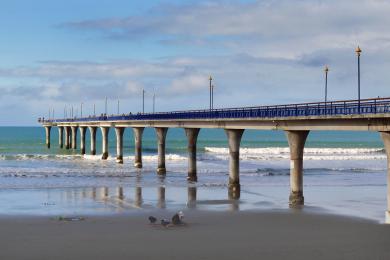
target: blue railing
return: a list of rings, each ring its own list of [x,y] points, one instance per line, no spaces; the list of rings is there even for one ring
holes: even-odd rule
[[[77,118],[52,119],[48,120],[39,118],[37,121],[41,123],[48,122],[58,123],[63,122],[77,122],[100,121],[117,121],[140,120],[170,120],[193,119],[228,119],[241,118],[245,119],[250,118],[300,117],[338,115],[352,115],[365,114],[390,113],[390,98],[377,98],[373,99],[353,100],[327,102],[292,104],[285,105],[263,106],[253,107],[233,108],[206,110],[195,110],[167,112],[127,114],[117,115],[108,115],[92,116]]]

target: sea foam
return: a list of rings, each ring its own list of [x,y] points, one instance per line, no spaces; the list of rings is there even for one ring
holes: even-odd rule
[[[304,148],[304,159],[309,160],[383,160],[387,158],[383,148]],[[286,159],[290,159],[290,151],[288,147],[267,147],[265,148],[240,148],[240,155],[241,159],[265,160]],[[205,152],[222,159],[223,157],[227,156],[229,152],[229,148],[211,147],[205,147]]]

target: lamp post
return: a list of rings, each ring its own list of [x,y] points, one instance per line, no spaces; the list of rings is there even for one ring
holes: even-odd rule
[[[209,99],[210,107],[210,111],[212,108],[212,80],[213,80],[211,75],[210,74],[209,81],[209,97],[210,101]]]
[[[96,107],[94,102],[93,108],[94,116],[96,116]]]
[[[145,91],[143,88],[142,93],[142,112],[144,113],[145,112],[145,108],[144,103],[145,105],[144,99],[145,101]]]
[[[105,115],[107,115],[107,95],[105,98]]]
[[[326,107],[327,99],[327,89],[328,77],[329,67],[327,66],[326,65],[324,69],[325,75],[325,105]]]
[[[81,103],[80,109],[81,113],[80,111],[80,116],[82,119],[83,115],[83,103]]]
[[[155,113],[155,93],[153,93],[153,113]]]
[[[211,87],[211,108],[213,111],[214,107],[214,90],[215,86],[213,84]]]
[[[119,116],[119,111],[120,101],[118,98],[117,105],[117,113]]]
[[[360,56],[362,51],[359,46],[355,49],[355,53],[356,52],[358,59],[358,111],[360,114]]]

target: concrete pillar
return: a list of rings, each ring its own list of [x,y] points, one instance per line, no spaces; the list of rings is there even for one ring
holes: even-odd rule
[[[117,150],[117,154],[116,161],[121,164],[123,164],[123,135],[125,128],[123,127],[116,127],[115,130],[116,134]]]
[[[46,140],[46,144],[47,148],[51,149],[50,148],[50,142],[51,130],[51,126],[45,126]]]
[[[228,187],[228,196],[229,200],[239,200],[240,198],[240,189],[236,189],[233,185],[233,187]]]
[[[81,155],[84,155],[85,153],[85,139],[86,127],[84,126],[85,127],[80,127],[80,147]]]
[[[90,127],[92,126],[88,127],[88,128],[90,132],[90,143],[91,155],[96,155],[96,131],[97,127]]]
[[[64,127],[65,133],[65,149],[69,149],[70,147],[70,127],[66,126]]]
[[[229,148],[230,159],[229,164],[229,190],[236,192],[240,190],[239,173],[239,153],[241,137],[242,137],[244,130],[242,129],[225,129],[228,138]]]
[[[108,158],[108,139],[109,127],[100,127],[102,135],[102,159],[105,160]]]
[[[385,222],[386,224],[390,224],[390,132],[381,132],[381,136],[384,143],[385,148],[387,157],[387,207],[385,215]]]
[[[289,205],[293,207],[294,206],[304,205],[303,186],[303,155],[305,142],[310,131],[285,131],[287,137],[290,150],[290,188],[291,188],[289,200]]]
[[[137,128],[133,128],[135,144],[135,155],[134,166],[137,168],[142,168],[142,136],[144,129],[143,127],[135,127]]]
[[[63,136],[64,128],[61,126],[58,127],[58,131],[59,135],[58,133],[59,139],[59,147],[62,148],[63,148]]]
[[[157,173],[161,175],[165,175],[166,174],[165,159],[165,144],[166,136],[168,129],[169,128],[162,128],[158,127],[160,128],[156,128],[157,137],[158,149],[158,164]]]
[[[68,130],[68,138],[69,148],[68,149],[72,148],[72,137],[71,128],[69,125]]]
[[[78,127],[76,126],[71,126],[72,136],[72,149],[77,149],[77,135]]]
[[[185,132],[187,137],[188,143],[187,147],[188,151],[188,175],[187,179],[191,181],[197,181],[197,158],[196,160],[197,154],[197,149],[196,145],[197,143],[197,139],[200,129],[198,128],[185,128]]]

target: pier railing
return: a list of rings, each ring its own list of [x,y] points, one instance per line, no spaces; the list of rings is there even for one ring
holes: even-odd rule
[[[53,122],[57,123],[62,122],[75,122],[98,121],[157,120],[203,119],[236,119],[241,118],[245,119],[252,118],[262,118],[316,116],[349,115],[367,114],[390,113],[390,98],[375,98],[371,99],[353,100],[347,100],[327,102],[307,103],[280,105],[249,107],[235,108],[213,109],[178,111],[167,112],[126,114],[116,115],[105,115],[74,118],[52,119],[47,119],[39,118],[37,122]]]

